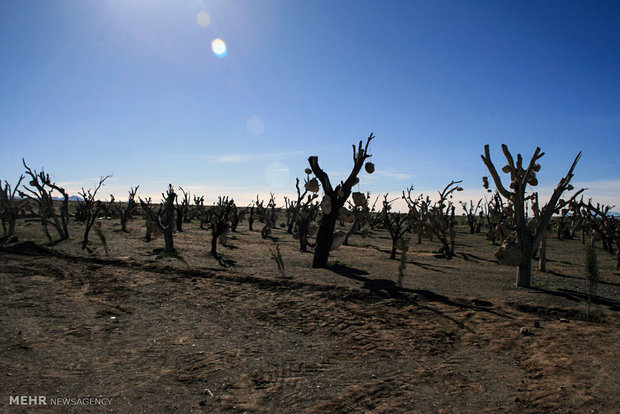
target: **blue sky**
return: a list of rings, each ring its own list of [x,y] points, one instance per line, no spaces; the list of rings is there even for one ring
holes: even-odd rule
[[[453,179],[463,180],[463,199],[483,194],[480,176],[488,174],[479,156],[488,142],[499,169],[504,164],[500,146],[503,142],[529,159],[537,144],[545,153],[539,178],[541,193],[552,189],[580,150],[584,151],[574,181],[591,189],[586,193],[603,202],[620,206],[620,2],[494,1],[162,1],[152,0],[116,1],[21,1],[0,1],[0,178],[14,182],[23,171],[21,157],[33,168],[43,168],[72,192],[95,185],[98,176],[114,174],[101,193],[124,198],[130,186],[141,185],[139,194],[158,196],[170,182],[213,200],[226,193],[244,202],[257,193],[291,194],[295,177],[303,177],[309,155],[315,155],[334,181],[345,178],[352,165],[352,144],[374,132],[376,138],[371,145],[376,174],[361,174],[360,191],[397,193],[411,184],[420,192],[435,192]],[[216,38],[225,41],[228,55],[220,59],[210,46]]]

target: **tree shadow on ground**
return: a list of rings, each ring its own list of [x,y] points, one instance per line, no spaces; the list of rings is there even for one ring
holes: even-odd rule
[[[469,261],[472,260],[473,262],[482,261],[488,262],[491,263],[498,263],[498,260],[494,259],[491,259],[483,258],[479,256],[469,253],[462,252],[458,252],[457,251],[456,256],[461,256],[465,261]]]
[[[337,263],[328,267],[328,270],[347,278],[362,282],[362,288],[367,290],[374,295],[387,299],[398,299],[407,302],[413,302],[418,306],[428,309],[450,320],[461,328],[469,330],[463,323],[435,309],[420,305],[413,295],[420,297],[429,302],[437,302],[445,305],[457,307],[463,309],[468,309],[487,312],[512,319],[513,318],[503,313],[498,312],[490,309],[494,306],[491,302],[480,300],[458,302],[446,296],[438,294],[429,290],[421,289],[412,289],[399,286],[392,280],[386,279],[373,279],[366,277],[369,273],[363,270]]]
[[[581,302],[586,303],[588,299],[588,295],[585,293],[561,288],[556,291],[552,290],[545,289],[540,287],[532,287],[531,289],[538,292],[555,296],[559,296],[574,302]],[[592,295],[591,300],[592,303],[607,306],[610,310],[615,311],[620,311],[620,302],[612,299],[609,299],[594,295]]]
[[[446,273],[445,271],[440,269],[439,266],[435,266],[427,264],[424,264],[420,262],[412,261],[407,261],[407,264],[411,264],[415,266],[417,266],[425,270],[427,270],[435,272]]]
[[[578,280],[585,281],[586,279],[582,277],[574,276],[565,274],[552,270],[548,270],[546,273],[550,274],[554,276],[572,279]],[[620,283],[616,283],[602,280],[599,280],[598,283],[601,284],[620,287]]]

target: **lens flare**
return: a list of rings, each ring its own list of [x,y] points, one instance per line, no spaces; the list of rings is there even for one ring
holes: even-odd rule
[[[251,135],[259,135],[264,132],[264,121],[259,117],[255,115],[252,116],[247,119],[246,123],[246,127],[248,131]]]
[[[197,14],[197,22],[200,26],[205,27],[209,25],[210,23],[210,16],[204,11]]]
[[[213,40],[211,44],[212,50],[215,55],[219,58],[223,58],[227,56],[227,50],[226,43],[222,40],[218,38],[214,40]]]

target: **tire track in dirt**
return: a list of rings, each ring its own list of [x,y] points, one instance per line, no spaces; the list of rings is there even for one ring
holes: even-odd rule
[[[22,256],[6,254],[2,259],[11,271],[2,273],[1,323],[7,336],[1,339],[3,372],[10,372],[9,386],[0,397],[6,401],[6,392],[51,389],[63,393],[104,392],[115,400],[114,409],[134,411],[157,407],[154,411],[184,410],[275,412],[323,412],[484,411],[541,412],[573,407],[578,410],[617,406],[618,398],[612,391],[618,379],[617,350],[605,346],[618,330],[617,322],[604,325],[575,321],[564,323],[545,315],[520,312],[507,304],[474,302],[441,296],[432,302],[417,294],[387,299],[359,289],[274,279],[261,279],[228,272],[181,272],[164,268],[143,270],[126,264],[37,256],[25,263]],[[519,328],[528,326],[533,335],[520,335]],[[16,333],[25,322],[34,328]],[[166,400],[165,395],[176,395],[175,400]]]

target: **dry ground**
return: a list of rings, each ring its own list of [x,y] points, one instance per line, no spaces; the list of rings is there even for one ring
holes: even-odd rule
[[[43,249],[38,223],[19,223],[19,239],[36,241],[4,247],[0,253],[0,411],[27,412],[33,409],[8,405],[10,395],[43,395],[47,397],[111,397],[111,404],[104,407],[37,407],[36,412],[385,412],[616,412],[620,404],[620,318],[620,273],[613,268],[614,257],[598,250],[602,276],[594,302],[592,322],[585,319],[584,247],[577,241],[550,241],[548,273],[535,272],[533,289],[514,289],[514,268],[500,267],[493,258],[494,248],[480,235],[458,234],[457,257],[449,261],[434,256],[437,244],[428,241],[410,248],[403,289],[395,285],[399,261],[389,261],[390,240],[380,231],[365,239],[354,237],[351,244],[333,252],[331,269],[311,269],[312,253],[299,253],[296,242],[280,228],[266,241],[243,225],[220,250],[230,267],[223,267],[208,255],[210,236],[192,223],[174,237],[183,259],[160,257],[153,250],[164,245],[161,238],[145,244],[142,222],[136,219],[124,235],[115,221],[103,222],[111,253],[108,259],[93,233],[93,255],[79,249],[81,226],[71,227],[73,239]],[[280,278],[270,252],[278,242],[290,280]]]

